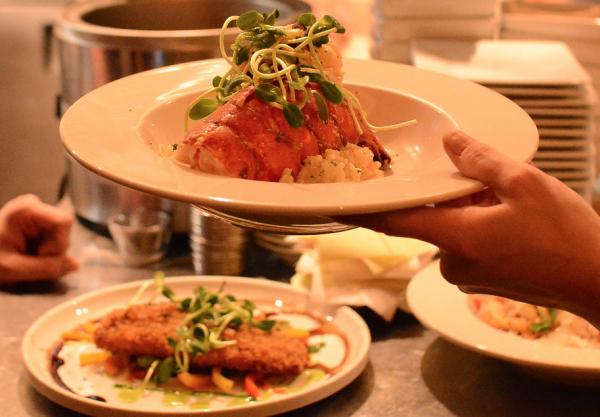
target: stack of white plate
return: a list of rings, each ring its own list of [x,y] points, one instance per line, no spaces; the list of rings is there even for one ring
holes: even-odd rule
[[[372,45],[371,54],[372,58],[405,63],[409,63],[410,53],[410,42],[414,39],[470,39],[493,38],[498,36],[500,24],[500,0],[374,0],[373,7],[375,18],[373,30],[374,39]]]
[[[540,146],[533,162],[538,168],[559,179],[590,201],[594,177],[594,165],[593,116],[597,100],[588,75],[564,43],[547,41],[505,41],[482,40],[474,42],[460,41],[415,41],[411,58],[416,66],[475,81],[502,94],[522,107],[532,118],[538,127],[540,135]]]
[[[565,42],[590,76],[592,85],[598,95],[600,92],[600,3],[591,1],[552,2],[548,1],[524,2],[513,2],[504,3],[502,21],[501,38],[508,39],[551,40],[557,40]],[[600,129],[596,129],[595,139],[596,147],[600,146]],[[596,126],[600,126],[600,113],[595,113],[594,117]],[[598,153],[597,166],[600,169],[600,153]]]

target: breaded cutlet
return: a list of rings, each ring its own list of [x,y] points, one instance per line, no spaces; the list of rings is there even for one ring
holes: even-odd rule
[[[277,332],[267,332],[250,325],[242,325],[238,329],[228,328],[222,334],[223,339],[236,341],[235,345],[211,350],[205,355],[197,354],[192,361],[194,365],[205,367],[211,366],[266,375],[294,375],[300,373],[309,362],[306,341]],[[149,305],[138,305],[114,311],[101,319],[94,333],[94,339],[97,346],[115,353],[123,353],[129,355],[146,355],[161,358],[173,355],[173,350],[167,341],[167,337],[175,338],[177,329],[186,314],[178,310],[176,305],[171,303]]]

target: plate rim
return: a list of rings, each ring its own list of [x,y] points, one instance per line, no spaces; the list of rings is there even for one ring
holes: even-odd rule
[[[369,361],[370,346],[372,342],[368,326],[357,312],[346,306],[339,307],[355,322],[359,329],[362,348],[357,353],[356,358],[347,370],[334,374],[325,385],[313,387],[288,397],[283,397],[273,401],[257,402],[246,405],[228,407],[222,410],[194,410],[182,407],[166,410],[142,410],[110,406],[105,403],[83,397],[58,386],[49,386],[40,377],[32,357],[27,353],[29,349],[35,348],[32,341],[38,328],[58,312],[72,305],[79,305],[87,300],[124,290],[131,290],[133,295],[140,286],[147,282],[153,282],[151,278],[114,285],[85,293],[64,301],[53,307],[37,318],[28,328],[23,336],[20,348],[21,359],[25,368],[28,381],[37,391],[51,401],[69,409],[89,415],[104,417],[108,411],[111,416],[120,417],[136,416],[143,417],[174,416],[186,416],[227,417],[241,411],[248,417],[268,416],[302,408],[319,401],[341,390],[354,381],[365,369]],[[306,291],[281,282],[259,277],[207,275],[184,275],[180,276],[167,277],[169,284],[186,284],[206,282],[220,283],[225,279],[230,283],[257,284],[266,288],[284,288],[305,297]],[[293,398],[301,399],[297,405],[286,404]],[[311,399],[303,398],[313,395]]]
[[[246,199],[215,195],[205,192],[203,196],[162,185],[152,185],[151,181],[126,178],[121,175],[96,166],[94,161],[78,154],[77,143],[68,137],[66,120],[73,124],[68,115],[77,107],[77,103],[95,96],[96,92],[116,83],[122,83],[131,78],[153,73],[181,71],[224,64],[222,59],[211,59],[163,67],[135,74],[110,82],[87,94],[72,105],[67,111],[61,122],[60,127],[62,141],[69,154],[82,165],[96,173],[126,186],[145,192],[176,200],[183,201],[201,206],[209,206],[218,210],[270,215],[277,214],[284,216],[303,214],[308,215],[337,215],[371,213],[416,206],[456,198],[482,190],[483,185],[478,181],[461,176],[458,172],[443,178],[451,183],[450,191],[431,190],[427,193],[406,197],[374,202],[364,201],[339,202],[331,200],[323,203],[299,204],[288,204],[283,200],[277,204],[273,201],[253,201]],[[346,59],[346,66],[375,65],[381,67],[381,70],[396,69],[417,72],[424,76],[469,87],[470,94],[483,95],[494,93],[496,103],[504,102],[506,111],[510,111],[513,116],[519,112],[522,133],[536,135],[536,140],[523,140],[519,142],[515,157],[525,162],[531,160],[539,144],[539,136],[531,117],[511,101],[492,91],[482,92],[485,88],[468,81],[405,65],[374,60]],[[427,97],[422,97],[411,91],[406,91],[398,87],[391,87],[381,84],[365,83],[350,77],[347,84],[359,85],[416,99],[440,110],[451,118],[461,129],[465,128],[456,118],[456,109],[450,111]],[[333,184],[346,185],[347,194],[356,194],[366,187],[369,181],[356,183],[294,184],[305,190],[331,188]],[[136,122],[151,108],[147,105],[140,113]],[[271,187],[275,185],[291,185],[266,182],[262,186]],[[473,116],[468,119],[479,127],[479,121],[475,122],[477,117]],[[173,96],[173,88],[162,95]],[[465,112],[461,107],[460,118],[466,118]],[[482,88],[480,92],[475,92],[474,88]],[[232,181],[245,181],[240,179],[231,178]],[[394,183],[404,183],[397,178]],[[387,181],[385,177],[378,181]]]
[[[600,375],[600,364],[595,366],[552,361],[546,358],[533,355],[533,351],[539,351],[541,345],[544,349],[562,353],[559,357],[563,357],[583,352],[587,352],[600,358],[600,349],[581,348],[557,345],[550,342],[542,345],[535,340],[529,340],[513,334],[496,329],[482,321],[471,313],[468,320],[476,323],[478,334],[475,338],[479,343],[468,342],[451,329],[442,328],[423,307],[418,297],[427,290],[424,283],[427,282],[429,288],[448,287],[456,297],[451,300],[443,300],[451,312],[453,308],[458,307],[464,311],[463,307],[467,307],[467,300],[468,294],[462,292],[455,286],[449,283],[442,277],[439,267],[440,261],[436,260],[418,273],[411,280],[407,289],[407,299],[410,309],[417,319],[426,327],[436,332],[443,338],[452,343],[474,352],[519,365],[532,368],[568,372],[574,372],[591,375]],[[513,351],[507,353],[493,342],[494,337],[515,347]],[[493,335],[492,342],[489,341],[488,335]],[[522,347],[527,349],[524,353]],[[459,305],[458,300],[463,304]]]

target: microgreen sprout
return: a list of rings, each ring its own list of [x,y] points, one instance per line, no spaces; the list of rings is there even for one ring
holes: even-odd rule
[[[345,33],[345,28],[336,18],[326,15],[319,20],[311,13],[305,13],[299,16],[295,23],[281,26],[275,26],[280,11],[274,10],[268,14],[251,10],[239,16],[230,16],[223,24],[219,40],[222,57],[230,64],[230,69],[222,76],[216,76],[212,81],[212,88],[204,92],[188,107],[185,117],[185,130],[188,131],[188,121],[202,119],[213,113],[217,107],[225,103],[238,91],[250,86],[256,86],[256,97],[281,111],[291,127],[299,127],[304,125],[304,116],[301,111],[308,101],[314,98],[320,119],[325,122],[329,119],[329,112],[323,98],[337,105],[346,105],[349,109],[356,128],[360,135],[363,131],[363,125],[374,131],[395,129],[413,124],[415,120],[386,126],[374,126],[368,122],[364,111],[355,96],[340,84],[325,70],[317,52],[318,48],[329,43],[329,35],[335,33]],[[234,22],[240,31],[230,48],[232,55],[228,55],[224,40],[226,29]],[[319,89],[321,94],[312,94]]]
[[[225,282],[214,292],[198,286],[194,291],[193,296],[182,298],[177,297],[172,289],[166,285],[164,273],[159,272],[154,275],[154,282],[157,293],[163,296],[176,305],[181,312],[186,313],[179,325],[175,337],[169,336],[166,343],[174,350],[173,356],[161,360],[153,357],[145,356],[137,358],[137,365],[147,370],[146,379],[151,379],[158,384],[163,384],[172,376],[179,372],[188,372],[193,356],[206,354],[211,350],[234,345],[236,341],[223,338],[224,330],[229,327],[238,328],[245,324],[253,326],[269,333],[276,322],[272,320],[254,320],[253,315],[256,306],[250,300],[238,300],[235,296],[223,293],[225,286]]]
[[[532,333],[537,334],[550,330],[551,330],[555,323],[557,314],[556,310],[554,308],[536,307],[537,314],[540,320],[540,321],[531,324],[530,330],[531,328]]]
[[[185,114],[185,130],[188,131],[188,121],[202,119],[214,112],[217,107],[225,103],[238,91],[250,86],[256,86],[256,96],[264,102],[282,111],[285,118],[291,127],[299,127],[304,125],[304,115],[301,111],[308,101],[314,98],[320,119],[326,121],[330,118],[324,98],[334,104],[348,106],[354,123],[359,135],[363,131],[361,124],[374,131],[394,129],[414,123],[414,121],[380,127],[368,123],[365,113],[355,96],[337,82],[324,67],[317,50],[330,42],[330,34],[346,32],[344,26],[334,17],[327,15],[318,20],[312,13],[304,13],[292,24],[277,26],[275,21],[279,16],[279,11],[275,10],[267,14],[252,10],[237,16],[230,16],[223,24],[219,41],[221,55],[231,66],[223,76],[216,76],[212,81],[212,88],[206,91],[190,104]],[[230,48],[231,56],[227,52],[225,41],[225,32],[233,22],[240,31]]]

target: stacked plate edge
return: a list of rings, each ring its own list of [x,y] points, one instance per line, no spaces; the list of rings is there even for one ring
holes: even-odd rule
[[[501,38],[506,39],[537,40],[555,40],[564,42],[582,65],[590,77],[591,85],[597,96],[600,92],[600,4],[596,2],[539,2],[533,3],[515,1],[504,3],[502,17]],[[600,147],[600,114],[597,109],[592,116],[595,127],[594,142],[596,148]],[[600,153],[596,152],[595,165],[597,174],[600,167]]]
[[[416,66],[475,81],[509,98],[526,111],[537,125],[540,135],[540,147],[533,160],[534,166],[559,179],[590,202],[595,178],[594,116],[597,106],[597,97],[591,85],[589,76],[564,43],[551,41],[515,41],[509,40],[447,41],[414,41],[411,59]]]
[[[372,8],[374,18],[371,54],[372,58],[402,63],[410,63],[410,44],[412,39],[469,39],[494,38],[498,36],[500,25],[500,2],[496,0],[483,0],[475,2],[468,0],[374,0]]]

